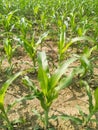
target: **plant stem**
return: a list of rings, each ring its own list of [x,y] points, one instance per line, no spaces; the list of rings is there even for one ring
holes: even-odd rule
[[[96,111],[92,111],[88,116],[85,121],[84,124],[85,127],[91,119],[95,112]]]
[[[48,122],[49,124],[48,119],[49,107],[46,111],[45,109],[45,130],[47,130],[48,126]]]

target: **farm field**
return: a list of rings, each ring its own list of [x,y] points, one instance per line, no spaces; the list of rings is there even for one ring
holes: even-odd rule
[[[98,0],[53,0],[0,0],[0,130],[98,130]]]

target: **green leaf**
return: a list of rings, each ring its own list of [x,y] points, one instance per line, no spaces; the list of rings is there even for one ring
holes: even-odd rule
[[[25,100],[31,100],[35,98],[36,98],[36,96],[32,94],[33,95],[27,95],[23,97],[19,98],[21,99],[16,99],[14,102],[9,105],[8,104],[7,111],[7,112],[11,110],[10,109],[16,105],[16,104]]]
[[[31,43],[29,43],[26,39],[22,39],[24,47],[26,51],[30,57],[32,59],[34,56],[34,52],[35,52],[34,48]]]
[[[90,114],[92,112],[94,105],[93,107],[93,103],[92,100],[93,102],[92,98],[92,94],[89,86],[87,82],[82,80],[80,83],[84,84],[86,88],[86,90],[89,100],[88,99],[89,103],[89,108]]]
[[[85,47],[84,51],[82,52],[84,52],[84,56],[88,58],[90,57],[92,52],[97,49],[97,45],[96,45],[91,48]]]
[[[95,104],[95,108],[94,106],[95,111],[98,111],[98,87],[97,87],[94,93]]]
[[[92,67],[90,60],[88,60],[88,59],[84,54],[80,59],[80,60],[82,64],[85,68],[89,68],[91,71]]]
[[[42,40],[48,36],[49,31],[47,32],[46,32],[39,37],[39,39],[36,44],[38,46],[42,41]]]
[[[66,50],[67,52],[67,50],[72,44],[76,42],[81,41],[88,40],[86,41],[94,42],[90,37],[86,36],[82,37],[76,37],[74,38],[68,43],[66,45],[63,49],[63,54]]]
[[[14,11],[12,11],[7,15],[7,19],[8,25],[10,23],[11,19],[14,14],[15,13],[19,10],[18,9]]]
[[[28,76],[25,76],[22,81],[23,81],[23,82],[26,86],[30,88],[30,90],[34,90],[32,91],[36,90],[36,87],[33,83],[29,78]]]
[[[60,66],[51,77],[50,81],[50,85],[53,89],[55,87],[63,74],[67,71],[70,64],[77,60],[78,59],[74,57],[69,59]]]
[[[76,106],[79,111],[79,114],[83,117],[81,118],[85,118],[85,114],[82,110],[80,106],[76,105],[78,106]]]
[[[47,94],[48,86],[49,75],[49,71],[48,64],[45,52],[40,52],[38,55],[38,65],[39,67],[38,72],[38,76],[40,84],[41,87],[44,94],[46,95]]]
[[[48,62],[46,57],[46,53],[44,52],[39,52],[38,57],[38,63],[39,67],[43,69],[44,71],[48,73],[49,71]]]
[[[1,89],[0,90],[0,108],[1,110],[4,103],[4,100],[5,94],[9,86],[16,78],[22,74],[22,72],[18,72],[20,73],[17,73],[14,75],[9,78],[11,79],[9,79],[3,84]]]
[[[73,116],[66,115],[64,114],[65,115],[60,115],[59,117],[65,120],[71,120],[77,124],[80,124],[78,125],[82,124],[82,120]]]
[[[72,72],[66,77],[62,79],[61,80],[59,84],[56,88],[57,92],[58,91],[69,86],[72,82],[73,79],[75,75],[81,74],[85,71],[83,71],[83,68],[79,67],[75,67],[77,68],[74,68]]]
[[[67,77],[62,79],[59,84],[56,88],[57,92],[58,91],[67,87],[70,85],[74,76],[74,73],[69,73],[71,74]]]

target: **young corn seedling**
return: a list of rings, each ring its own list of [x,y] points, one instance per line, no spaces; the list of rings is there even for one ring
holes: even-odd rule
[[[83,17],[83,19],[81,19],[80,26],[81,27],[77,27],[77,31],[79,36],[85,36],[88,30],[90,25],[89,25],[87,17]]]
[[[49,32],[46,32],[41,35],[38,40],[37,42],[35,38],[35,34],[34,31],[32,37],[30,33],[30,38],[28,37],[27,36],[29,29],[30,28],[32,28],[32,26],[30,22],[25,18],[22,18],[18,21],[17,26],[20,30],[21,32],[20,40],[20,44],[22,44],[30,58],[31,58],[32,62],[33,62],[34,68],[35,70],[36,62],[36,58],[37,50],[39,46],[42,42],[47,36]]]
[[[78,117],[67,115],[63,114],[59,116],[57,116],[65,120],[71,120],[76,123],[76,124],[81,125],[84,127],[87,127],[88,128],[90,122],[94,122],[98,123],[97,119],[92,118],[96,113],[97,111],[98,113],[98,88],[96,88],[96,90],[94,92],[94,99],[95,103],[93,103],[93,96],[89,86],[87,82],[83,80],[80,81],[81,85],[85,85],[86,91],[88,98],[88,103],[89,107],[88,110],[88,114],[83,111],[80,107],[81,106],[77,106],[78,111],[79,109],[79,114],[82,116],[80,118]]]
[[[12,45],[11,40],[11,39],[6,38],[4,41],[4,49],[8,59],[9,64],[11,65],[11,61],[13,53]]]
[[[4,48],[8,61],[8,62],[10,66],[9,70],[8,68],[9,72],[11,72],[13,66],[12,63],[13,52],[14,54],[16,47],[17,49],[17,46],[13,48],[12,45],[12,40],[8,38],[7,37],[4,41]]]
[[[15,25],[15,15],[14,14],[19,10],[14,10],[16,11],[11,11],[11,12],[4,16],[3,14],[2,17],[2,22],[4,29],[5,33],[4,31],[4,35],[6,35],[8,39],[12,34],[11,31],[12,31]]]
[[[5,13],[6,14],[7,12],[8,14],[11,8],[11,1],[5,0],[1,1],[0,2],[2,5],[2,13]]]
[[[98,121],[95,119],[96,120],[92,119],[92,117],[97,111],[98,113],[98,87],[96,90],[95,88],[94,95],[94,102],[96,103],[93,103],[93,98],[92,93],[88,84],[86,81],[80,81],[81,84],[85,85],[87,96],[88,94],[88,98],[89,110],[88,108],[89,112],[90,113],[86,114],[79,108],[79,112],[82,117],[82,124],[83,126],[87,126],[89,122],[94,121],[97,123],[98,123]]]
[[[94,42],[92,39],[86,36],[81,37],[77,37],[73,38],[68,42],[66,42],[65,29],[65,27],[64,27],[61,32],[60,37],[60,42],[58,44],[58,48],[59,62],[61,62],[64,58],[64,54],[66,53],[70,46],[71,46],[75,43],[76,43],[87,40],[87,41]]]
[[[38,55],[38,79],[40,86],[40,88],[34,85],[27,76],[25,77],[23,81],[24,81],[25,85],[29,86],[31,89],[33,93],[40,102],[41,104],[42,109],[43,107],[44,113],[44,117],[43,122],[44,120],[45,129],[48,129],[49,123],[49,111],[52,104],[54,100],[55,99],[56,99],[60,90],[68,86],[69,86],[69,85],[72,81],[72,80],[74,73],[69,73],[71,74],[67,77],[62,77],[66,72],[67,71],[70,64],[77,60],[77,58],[73,58],[75,57],[69,59],[60,65],[58,69],[56,69],[56,71],[51,75],[49,72],[49,68],[48,63],[45,52],[40,52]]]
[[[75,23],[76,17],[76,15],[73,10],[70,14],[70,23],[72,31],[74,31],[75,33],[76,29],[76,21]]]
[[[36,60],[37,50],[40,45],[45,38],[47,37],[48,33],[49,32],[46,32],[40,36],[38,40],[39,41],[35,41],[34,35],[33,35],[31,40],[30,41],[26,39],[23,39],[23,45],[26,51],[32,60],[33,62],[34,68],[35,70],[36,64]]]
[[[7,90],[10,85],[17,77],[21,75],[21,72],[17,73],[9,78],[2,86],[0,90],[0,112],[1,110],[0,116],[5,122],[6,120],[6,126],[5,127],[9,130],[13,130],[13,128],[11,124],[7,115],[7,112],[4,106],[4,100],[6,93]],[[3,126],[2,127],[3,129]]]
[[[45,12],[41,12],[43,13],[40,15],[41,22],[40,20],[41,24],[41,27],[44,31],[46,28],[46,26],[48,21],[47,21]]]
[[[71,120],[76,123],[83,126],[84,127],[86,126],[87,127],[90,122],[94,122],[94,120],[97,124],[98,122],[97,120],[92,118],[93,115],[97,113],[95,112],[98,112],[98,104],[97,100],[98,96],[98,88],[94,91],[94,95],[95,105],[93,102],[93,96],[89,86],[87,82],[88,81],[85,81],[83,80],[87,72],[90,72],[92,75],[93,70],[90,58],[92,51],[96,51],[94,50],[98,49],[96,45],[90,49],[86,48],[85,49],[83,54],[79,57],[78,57],[81,63],[78,67],[73,70],[75,74],[76,75],[80,74],[81,75],[79,80],[79,84],[83,86],[84,85],[86,89],[86,91],[88,98],[88,103],[89,107],[88,112],[89,112],[88,114],[84,112],[83,111],[78,105],[79,112],[81,116],[81,118],[76,117],[68,115],[64,115],[64,114],[60,116],[63,119],[67,120]]]
[[[66,39],[66,25],[64,23],[64,26],[63,24],[61,28],[60,26],[60,37],[58,45],[58,50],[59,58],[58,58],[60,63],[62,60],[63,62],[64,56],[63,48],[65,47]]]
[[[30,21],[29,21],[24,17],[21,18],[18,18],[18,20],[16,24],[16,27],[20,30],[21,34],[20,34],[22,38],[22,39],[26,39],[27,37],[28,30],[29,32],[32,27],[32,25]]]
[[[94,46],[90,49],[86,47],[83,52],[83,54],[79,56],[80,62],[81,63],[80,68],[83,69],[83,73],[81,74],[81,78],[85,77],[88,71],[90,74],[90,75],[93,74],[93,69],[92,60],[91,56],[92,52],[98,49],[97,45]]]

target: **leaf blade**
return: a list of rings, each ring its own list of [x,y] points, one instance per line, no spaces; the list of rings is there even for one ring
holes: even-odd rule
[[[50,83],[52,88],[55,87],[55,84],[56,86],[61,77],[67,70],[70,64],[77,60],[77,58],[73,57],[75,58],[71,58],[69,59],[63,64],[58,68],[52,76],[50,80]]]

